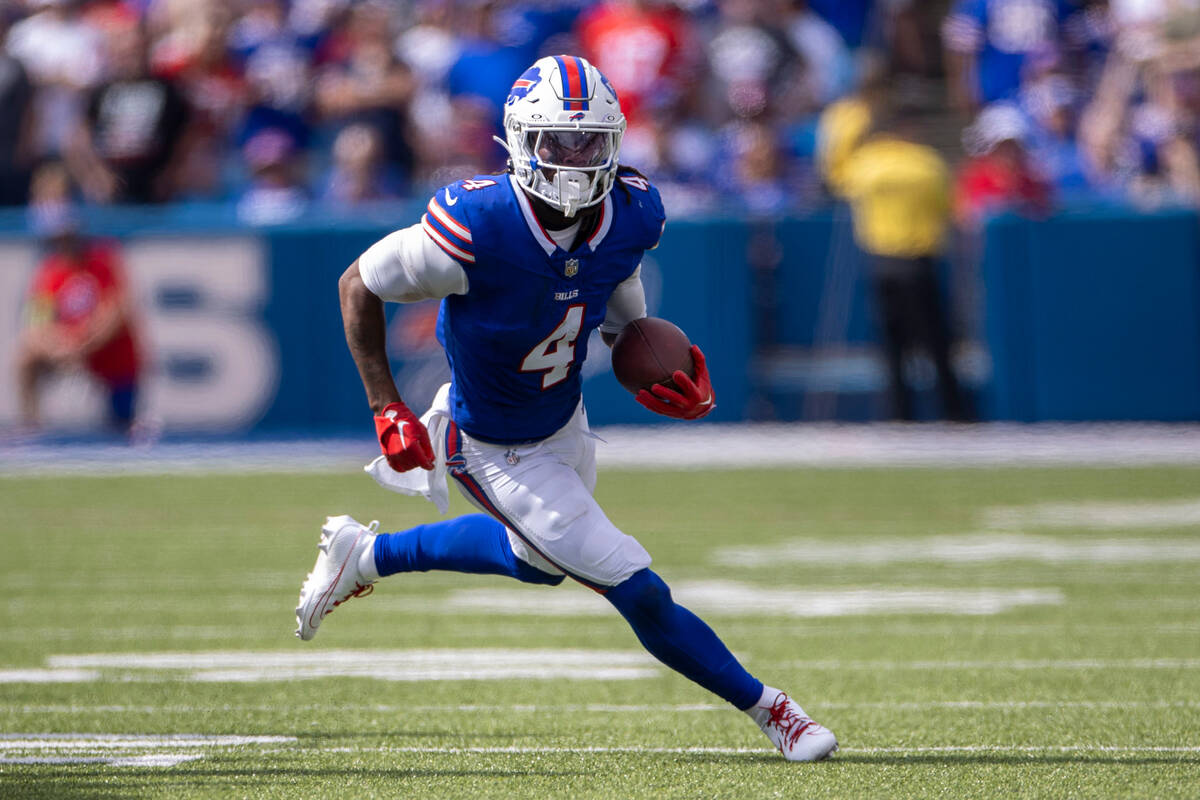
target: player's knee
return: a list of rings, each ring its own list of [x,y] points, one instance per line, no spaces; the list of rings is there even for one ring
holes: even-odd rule
[[[657,574],[648,568],[643,568],[626,580],[608,590],[605,597],[626,617],[633,615],[643,619],[658,619],[664,617],[674,604],[669,587]]]

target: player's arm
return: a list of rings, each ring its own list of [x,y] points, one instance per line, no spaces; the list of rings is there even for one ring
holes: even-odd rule
[[[604,343],[611,347],[620,331],[631,321],[645,317],[647,313],[644,287],[641,280],[641,266],[639,265],[630,277],[617,286],[609,300],[606,309],[606,316],[599,329]]]
[[[382,450],[394,470],[405,471],[414,467],[433,469],[433,451],[427,432],[416,416],[403,402],[395,385],[386,349],[386,325],[383,306],[385,299],[404,303],[467,292],[468,282],[462,267],[429,243],[429,239],[418,225],[391,234],[371,247],[352,263],[339,280],[339,296],[347,345],[358,369],[372,410]]]
[[[673,379],[680,391],[657,385],[650,391],[643,390],[636,397],[637,401],[650,410],[661,415],[683,419],[695,419],[705,416],[715,408],[714,394],[703,354],[698,346],[693,345],[692,352],[695,374],[694,378],[681,371],[675,372]],[[639,266],[627,280],[618,285],[608,303],[606,317],[600,328],[603,341],[611,347],[620,331],[628,323],[646,316],[647,310]]]

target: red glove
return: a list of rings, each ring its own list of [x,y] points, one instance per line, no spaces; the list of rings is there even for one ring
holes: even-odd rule
[[[698,346],[692,345],[691,350],[694,366],[695,376],[694,380],[681,370],[675,371],[672,377],[680,392],[659,384],[653,385],[650,390],[643,389],[634,398],[646,408],[658,414],[679,419],[698,419],[710,413],[715,407],[713,390],[703,354]]]
[[[374,417],[375,424],[382,451],[392,469],[403,472],[419,467],[431,471],[434,467],[434,453],[428,432],[423,424],[403,402],[396,402],[386,405],[380,414]]]

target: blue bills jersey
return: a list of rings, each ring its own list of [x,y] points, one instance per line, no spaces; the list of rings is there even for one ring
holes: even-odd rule
[[[658,191],[639,175],[620,175],[619,184],[600,204],[598,224],[587,239],[569,252],[558,246],[538,221],[523,190],[507,176],[481,176],[451,184],[434,194],[420,223],[427,236],[464,267],[470,285],[466,294],[444,297],[439,313],[438,337],[446,352],[452,373],[450,401],[454,423],[474,438],[505,445],[547,438],[569,421],[581,398],[581,371],[590,335],[604,320],[607,304],[615,288],[634,273],[645,251],[657,245],[665,217]]]

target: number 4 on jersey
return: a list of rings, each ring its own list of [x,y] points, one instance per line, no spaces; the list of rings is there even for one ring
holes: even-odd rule
[[[580,333],[584,317],[585,305],[570,305],[563,319],[551,333],[531,350],[521,363],[521,372],[545,372],[542,382],[543,391],[568,378],[571,364],[575,361],[575,343]]]

